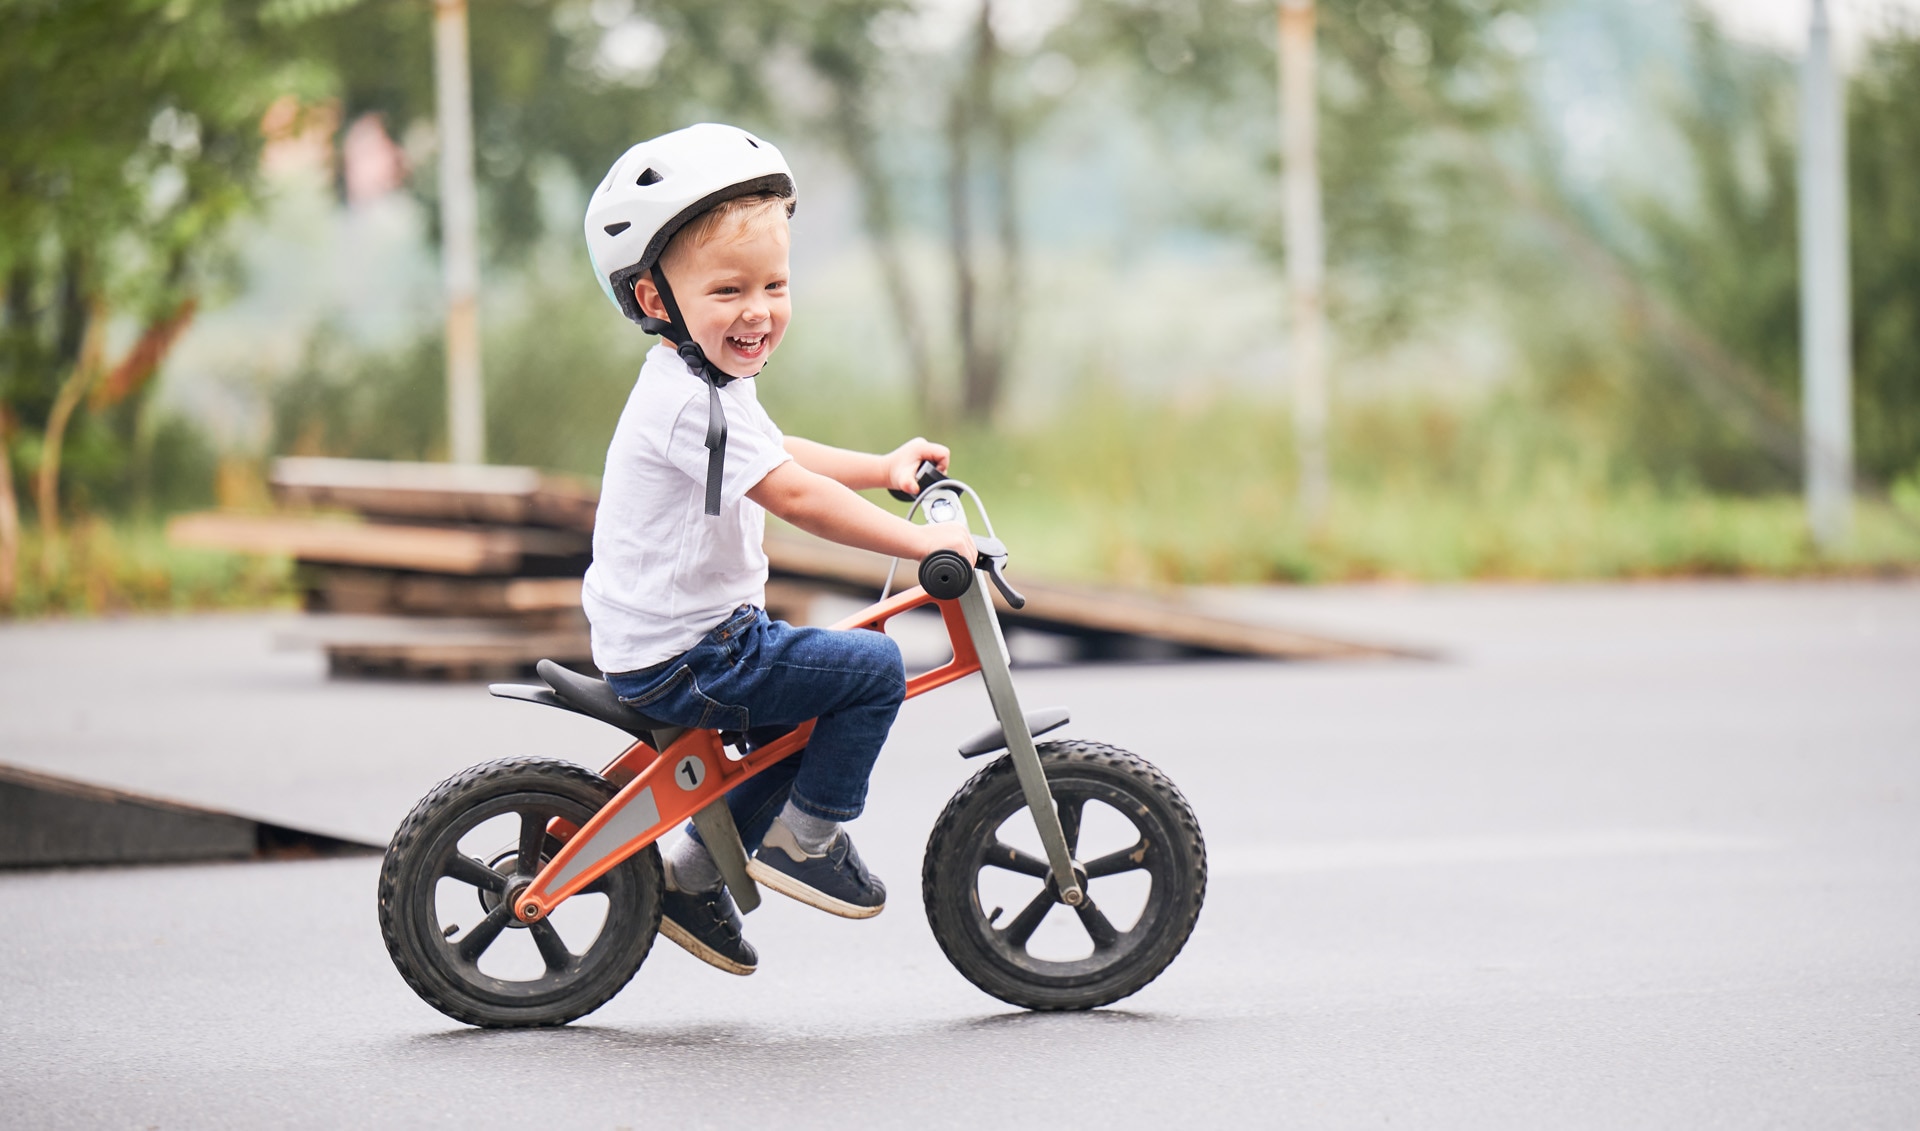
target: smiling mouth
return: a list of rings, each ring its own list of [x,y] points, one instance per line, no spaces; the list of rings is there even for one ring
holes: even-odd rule
[[[747,357],[757,357],[765,351],[769,336],[765,333],[752,335],[738,336],[727,336],[725,340],[731,351]]]

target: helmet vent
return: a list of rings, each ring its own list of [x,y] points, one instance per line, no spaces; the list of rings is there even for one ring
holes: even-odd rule
[[[637,179],[636,184],[642,186],[649,186],[660,182],[663,178],[657,171],[650,167],[642,172]]]
[[[631,226],[630,222],[622,222],[606,225],[604,229],[608,236],[617,236],[626,230]]]
[[[756,149],[760,147],[758,142],[750,135],[743,135],[749,144]]]

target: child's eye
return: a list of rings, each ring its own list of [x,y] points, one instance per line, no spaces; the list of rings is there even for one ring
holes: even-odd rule
[[[715,288],[713,293],[721,295],[729,295],[739,293],[739,288],[729,285],[723,285]]]

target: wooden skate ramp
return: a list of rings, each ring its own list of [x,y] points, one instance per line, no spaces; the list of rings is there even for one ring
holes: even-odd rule
[[[383,851],[378,846],[0,764],[0,868],[235,860],[294,859],[369,854]]]
[[[1176,595],[1033,580],[1018,573],[1017,556],[1008,578],[1026,600],[1025,608],[1016,611],[992,590],[1003,624],[1081,637],[1146,638],[1205,653],[1285,659],[1345,659],[1421,655],[1409,650],[1297,632],[1275,626],[1227,618],[1192,607]],[[883,556],[797,535],[770,534],[765,541],[773,578],[793,584],[823,586],[849,595],[876,598],[887,576],[890,561]],[[894,577],[894,591],[917,584],[915,563],[901,561]]]
[[[576,481],[528,469],[326,459],[286,459],[274,466],[274,494],[289,510],[276,514],[194,514],[174,518],[168,532],[179,543],[294,557],[309,612],[354,615],[354,623],[316,618],[305,638],[325,648],[335,673],[445,678],[505,678],[541,657],[582,664],[589,656],[586,627],[579,613],[579,586],[590,559],[595,490]],[[1004,624],[1074,638],[1083,658],[1200,655],[1319,660],[1423,656],[1409,649],[1304,632],[1210,613],[1170,593],[1044,581],[1023,573],[1016,550],[1010,578],[1029,600],[1021,611],[999,602]],[[813,596],[829,592],[873,599],[887,576],[887,558],[778,529],[766,538],[771,572],[767,603],[775,617],[805,623]],[[914,563],[901,563],[895,589],[916,585]]]

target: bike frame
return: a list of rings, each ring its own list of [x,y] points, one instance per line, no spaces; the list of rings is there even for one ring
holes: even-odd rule
[[[719,731],[708,729],[675,731],[658,750],[644,741],[636,741],[601,772],[620,789],[614,798],[581,827],[556,819],[549,831],[566,842],[526,887],[510,893],[516,917],[523,922],[534,922],[691,817],[744,912],[759,905],[758,890],[745,871],[745,852],[724,800],[724,794],[807,744],[815,724],[808,720],[792,732],[736,758],[727,754]],[[1085,898],[1031,733],[1013,687],[1004,638],[986,590],[986,578],[976,571],[968,589],[955,599],[938,599],[919,587],[908,589],[834,625],[833,629],[882,631],[895,616],[930,605],[937,605],[953,649],[951,662],[908,679],[905,697],[912,698],[979,672],[1007,739],[1007,746],[1063,902],[1076,906]]]

